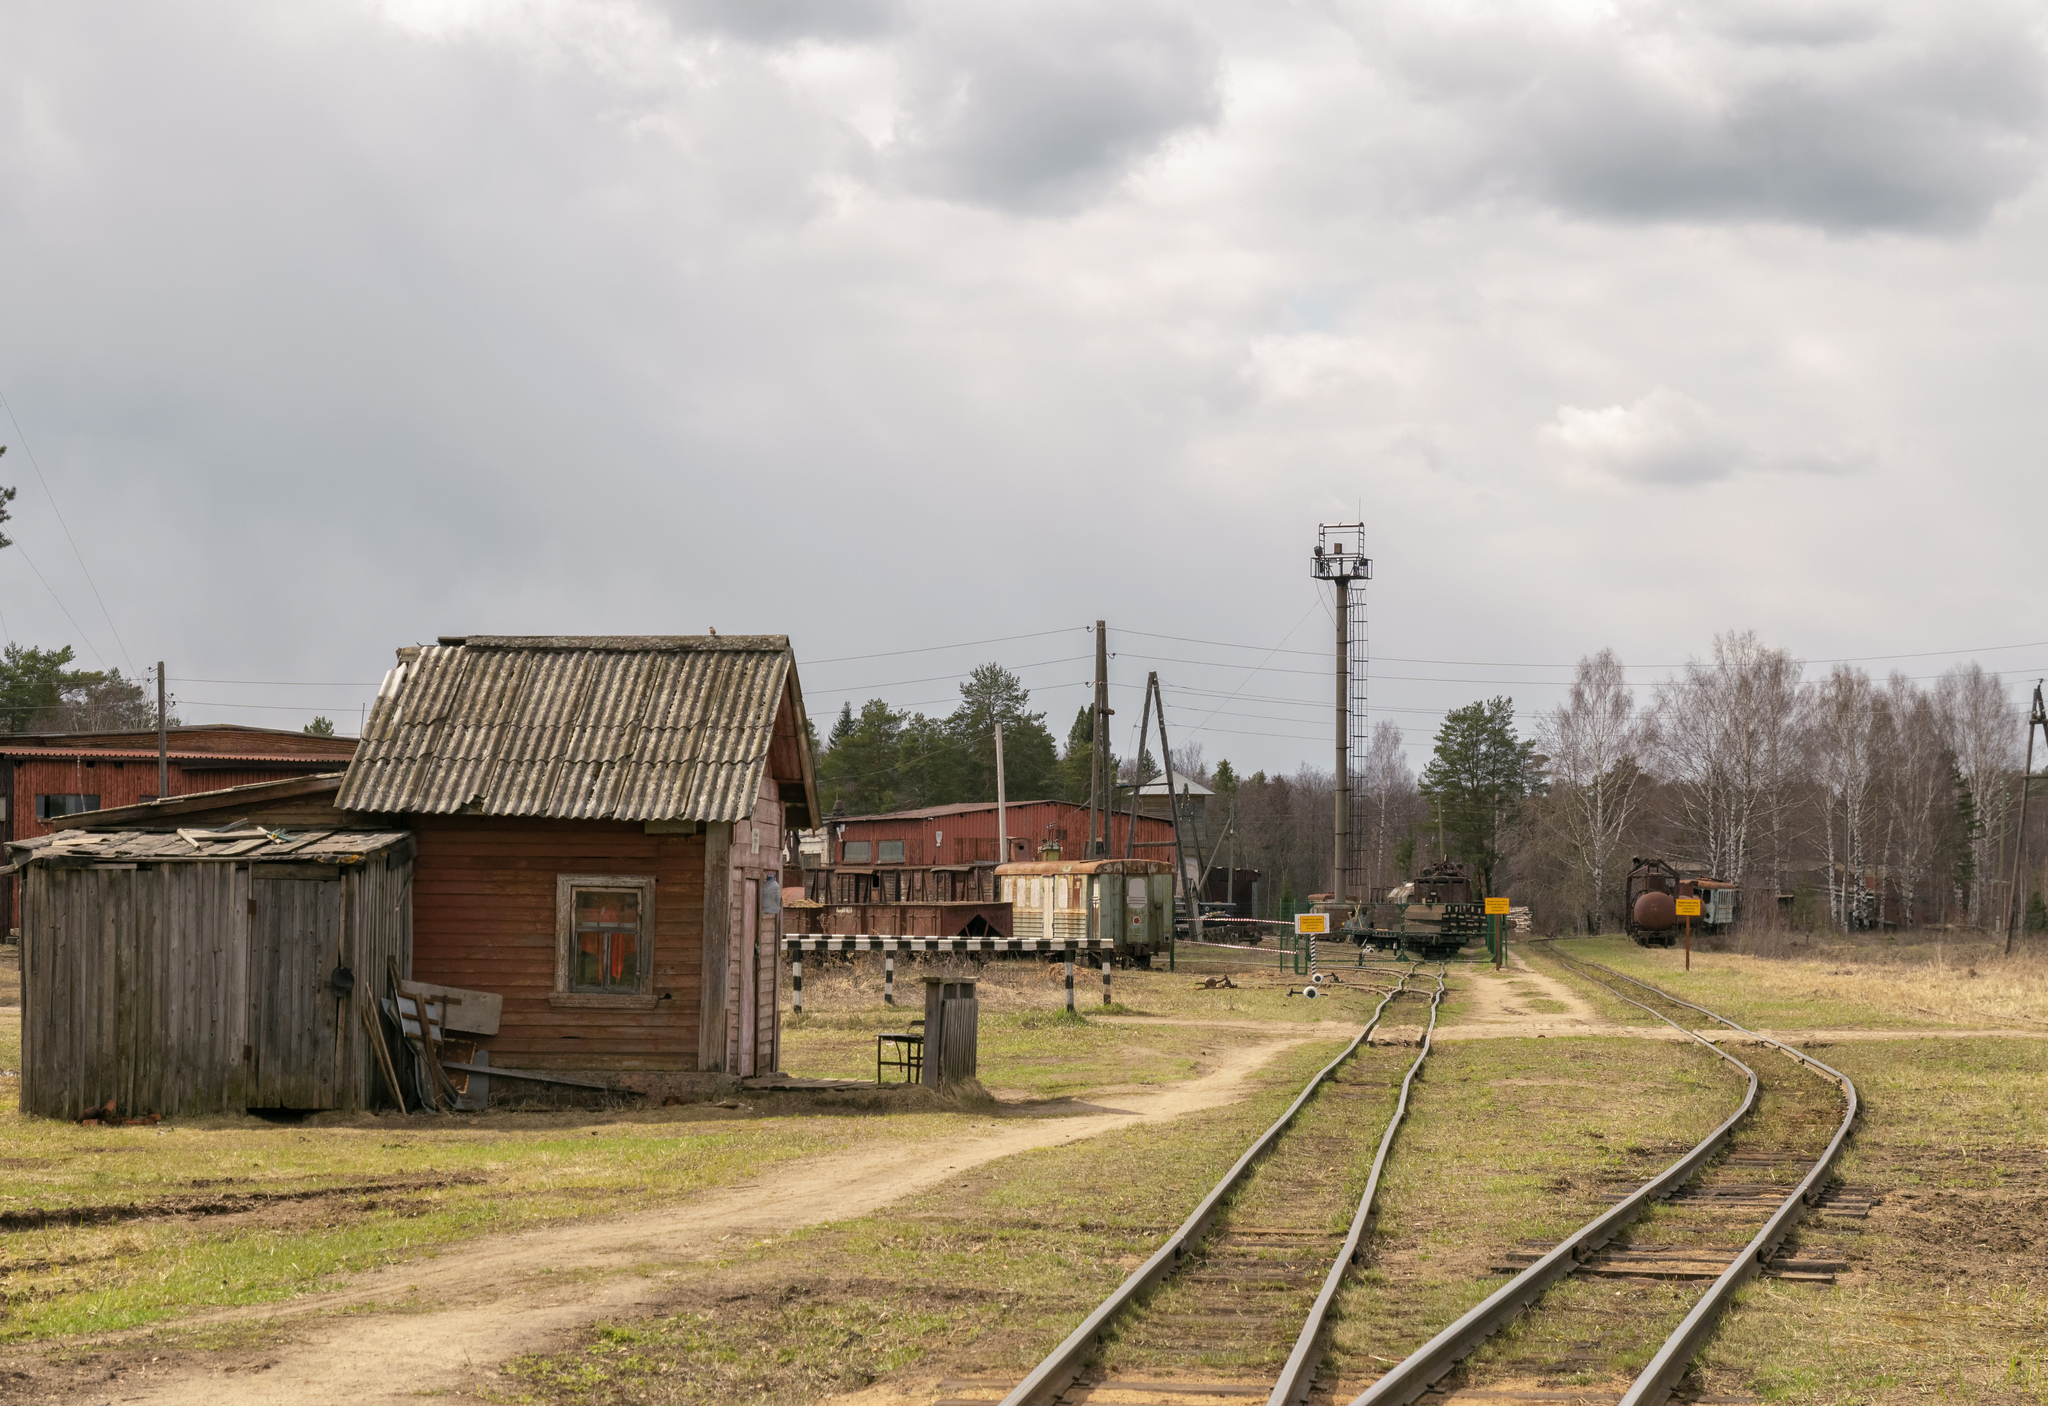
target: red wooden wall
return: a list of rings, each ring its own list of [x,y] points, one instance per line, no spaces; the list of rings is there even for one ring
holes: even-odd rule
[[[485,1042],[494,1063],[540,1069],[695,1070],[698,1066],[706,840],[703,835],[648,835],[637,824],[467,817],[408,816],[418,844],[413,891],[414,977],[421,981],[500,993],[504,998],[500,1033]],[[654,875],[653,1009],[557,1008],[548,1000],[554,989],[558,874]]]

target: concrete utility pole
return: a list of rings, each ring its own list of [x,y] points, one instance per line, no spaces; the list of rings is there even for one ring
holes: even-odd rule
[[[1352,754],[1354,736],[1364,720],[1364,657],[1361,652],[1356,669],[1352,658],[1354,616],[1362,634],[1364,597],[1362,586],[1354,598],[1351,583],[1371,580],[1373,562],[1362,555],[1363,523],[1322,524],[1312,559],[1312,575],[1335,584],[1335,706],[1334,833],[1332,893],[1339,906],[1350,902],[1357,884],[1356,863],[1352,842]]]
[[[1106,623],[1100,619],[1095,623],[1096,657],[1092,726],[1090,841],[1086,856],[1091,859],[1108,857],[1113,834],[1114,798],[1114,777],[1109,764],[1110,710],[1108,702]],[[1101,819],[1100,838],[1096,838],[1096,820],[1099,813]]]

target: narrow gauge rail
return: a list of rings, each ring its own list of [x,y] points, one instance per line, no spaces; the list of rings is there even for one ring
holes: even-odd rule
[[[1740,1248],[1722,1252],[1714,1280],[1620,1398],[1620,1406],[1661,1406],[1704,1345],[1733,1293],[1764,1269],[1805,1212],[1819,1197],[1860,1110],[1857,1092],[1850,1078],[1808,1055],[1614,969],[1552,950],[1551,954],[1624,1001],[1666,1022],[1716,1053],[1746,1076],[1748,1087],[1738,1111],[1686,1155],[1610,1209],[1534,1259],[1534,1263],[1355,1398],[1350,1406],[1407,1406],[1542,1295],[1549,1286],[1575,1269],[1603,1262],[1625,1264],[1647,1275],[1654,1265],[1698,1267],[1705,1249],[1607,1252],[1606,1247],[1656,1201],[1680,1192],[1709,1207],[1708,1224],[1722,1231],[1755,1229]],[[1763,1083],[1756,1070],[1648,1001],[1702,1016],[1786,1055],[1801,1068],[1834,1083],[1843,1098],[1843,1114],[1819,1156],[1801,1153],[1783,1133],[1758,1136],[1738,1131],[1755,1110]],[[1782,1185],[1734,1179],[1800,1174],[1790,1193],[1778,1198]],[[1732,1142],[1741,1148],[1695,1185],[1693,1180]],[[1636,988],[1636,996],[1593,974],[1596,970]]]
[[[1002,1401],[1002,1406],[1046,1406],[1072,1387],[1117,1332],[1121,1348],[1134,1330],[1154,1337],[1141,1345],[1149,1363],[1161,1362],[1159,1347],[1179,1342],[1269,1349],[1291,1348],[1268,1396],[1271,1406],[1284,1406],[1304,1398],[1322,1359],[1324,1323],[1344,1276],[1360,1253],[1384,1169],[1417,1077],[1429,1055],[1448,967],[1438,963],[1432,992],[1410,989],[1414,968],[1402,970],[1398,984],[1383,997],[1362,1033],[1314,1077],[1277,1121],[1257,1138],[1181,1226]],[[1237,1195],[1251,1174],[1281,1145],[1320,1139],[1310,1150],[1317,1184],[1327,1187],[1332,1158],[1343,1160],[1357,1139],[1317,1130],[1290,1136],[1311,1101],[1329,1100],[1326,1122],[1344,1122],[1344,1104],[1372,1097],[1365,1081],[1347,1088],[1342,1074],[1397,999],[1426,995],[1429,1009],[1416,1056],[1406,1070],[1347,1233],[1340,1238],[1324,1217],[1278,1225],[1236,1225]],[[1301,1323],[1279,1314],[1289,1298],[1319,1288]],[[1166,1369],[1216,1375],[1192,1350]],[[1093,1386],[1157,1391],[1164,1383],[1110,1380]],[[1286,1199],[1286,1188],[1260,1187],[1261,1210]],[[1227,1210],[1230,1221],[1209,1233]]]

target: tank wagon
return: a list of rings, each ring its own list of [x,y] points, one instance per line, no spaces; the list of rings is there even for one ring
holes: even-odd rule
[[[1394,944],[1427,958],[1454,957],[1468,942],[1484,938],[1483,905],[1463,864],[1446,858],[1426,866],[1414,881],[1390,891],[1386,900],[1370,905],[1367,924],[1359,941]]]
[[[1732,883],[1704,878],[1683,878],[1670,863],[1655,857],[1635,857],[1624,885],[1624,926],[1629,937],[1639,945],[1672,947],[1677,941],[1683,924],[1675,909],[1678,898],[1700,898],[1702,915],[1694,921],[1703,932],[1723,931],[1735,922],[1740,887]]]
[[[1150,967],[1153,956],[1167,951],[1173,935],[1174,899],[1171,865],[1163,860],[1134,859],[1046,860],[1005,864],[996,867],[997,898],[1009,906],[1011,937],[1060,941],[1113,936],[1121,964]]]

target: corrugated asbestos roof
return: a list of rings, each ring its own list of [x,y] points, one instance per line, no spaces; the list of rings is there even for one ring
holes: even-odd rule
[[[783,636],[589,637],[473,637],[400,653],[401,663],[387,676],[335,803],[344,810],[374,813],[470,814],[568,819],[737,821],[750,814],[761,787],[785,687],[792,699],[805,788],[816,815],[815,791],[792,650]]]

